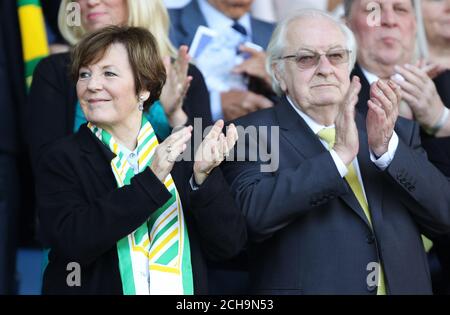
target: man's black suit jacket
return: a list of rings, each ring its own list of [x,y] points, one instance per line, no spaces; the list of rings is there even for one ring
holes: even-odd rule
[[[450,294],[450,235],[445,235],[433,239],[432,258],[436,252],[439,263],[436,268],[432,268],[433,288],[434,293],[439,294]],[[436,138],[427,134],[421,128],[420,135],[422,145],[426,152],[429,160],[435,166],[446,176],[450,178],[450,137],[440,138]],[[370,86],[359,65],[356,64],[352,74],[360,77],[362,86],[357,106],[358,111],[365,116],[367,112],[367,102],[370,97]],[[433,80],[437,90],[442,100],[446,107],[450,107],[450,70],[447,70]]]
[[[376,294],[376,288],[367,280],[373,264],[381,261],[385,272],[387,289],[389,294],[431,294],[431,285],[427,260],[420,234],[431,236],[450,232],[450,201],[448,180],[428,161],[421,146],[416,124],[400,119],[396,126],[399,142],[394,158],[386,170],[380,171],[370,159],[364,119],[357,115],[357,121],[360,143],[358,161],[372,218],[373,230],[369,225],[362,209],[347,183],[340,175],[331,156],[304,121],[284,98],[284,102],[273,108],[256,112],[237,120],[236,124],[244,127],[257,126],[279,127],[279,147],[275,147],[276,136],[267,147],[259,145],[259,150],[279,153],[279,167],[270,172],[261,172],[260,166],[265,163],[260,159],[240,162],[228,162],[222,166],[236,200],[247,220],[249,237],[253,242],[250,248],[250,270],[251,286],[254,292],[272,294]],[[271,139],[276,129],[269,129],[267,133],[258,133],[266,139]],[[240,159],[245,158],[237,151]]]

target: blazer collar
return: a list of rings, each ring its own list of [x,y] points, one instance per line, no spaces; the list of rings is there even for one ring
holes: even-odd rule
[[[303,159],[311,158],[326,151],[324,146],[297,112],[292,107],[284,96],[280,105],[274,107],[280,129],[280,136],[284,137]],[[365,119],[358,113],[355,118],[358,130],[360,146],[358,157],[358,162],[363,180],[363,183],[372,217],[372,222],[381,220],[381,193],[380,172],[370,160],[365,123]],[[348,186],[348,193],[339,197],[369,226],[370,225],[364,212],[356,198],[352,192],[350,186]]]
[[[115,154],[108,149],[91,131],[87,126],[87,124],[83,124],[80,128],[77,134],[77,139],[81,149],[82,153],[82,158],[86,159],[87,162],[92,171],[97,174],[99,178],[107,188],[111,188],[111,183],[114,182],[115,183],[110,164],[111,160],[115,157]]]
[[[251,32],[252,36],[251,38],[252,42],[260,46],[264,49],[266,49],[268,44],[268,40],[270,39],[270,35],[269,31],[263,31],[261,24],[262,22],[255,19],[256,18],[250,17]]]
[[[85,124],[81,125],[78,134],[78,141],[82,150],[87,153],[97,153],[100,151],[106,160],[111,161],[116,155],[108,149],[92,132],[87,126],[86,122]]]
[[[381,208],[382,202],[382,177],[381,175],[382,171],[370,160],[370,152],[369,150],[365,116],[357,112],[355,117],[358,129],[360,149],[357,156],[363,184],[372,218],[372,222],[374,229],[381,228],[380,224],[382,221],[382,212]]]
[[[207,26],[207,22],[202,14],[199,6],[197,0],[193,0],[182,10],[181,17],[181,24],[185,32],[187,38],[193,39],[197,30],[197,25],[202,25]]]
[[[281,104],[274,107],[274,110],[278,121],[278,125],[280,128],[280,132],[299,154],[305,158],[310,158],[326,150],[317,137],[301,117],[293,108],[285,96],[281,99]]]
[[[83,124],[80,128],[77,134],[77,140],[82,152],[82,156],[87,162],[89,166],[98,176],[107,189],[113,188],[112,183],[116,184],[110,165],[111,161],[115,156],[115,154],[95,136],[87,126],[87,124]],[[185,176],[185,172],[189,172],[189,177],[192,172],[193,162],[184,162],[183,161],[175,163],[171,173],[175,183],[182,183]],[[183,190],[179,190],[180,195]],[[158,139],[159,143],[160,139]]]

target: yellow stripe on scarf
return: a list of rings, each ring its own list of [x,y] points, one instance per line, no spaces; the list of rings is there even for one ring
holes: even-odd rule
[[[168,235],[167,235],[165,239],[157,246],[153,249],[153,247],[150,251],[149,259],[152,259],[168,242],[176,237],[178,233],[179,229],[177,228],[176,228]]]

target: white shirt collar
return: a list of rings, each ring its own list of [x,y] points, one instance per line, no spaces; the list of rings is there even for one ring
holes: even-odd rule
[[[224,29],[231,27],[234,23],[234,20],[228,17],[214,7],[206,0],[198,0],[199,7],[207,23],[209,28],[219,32]],[[246,30],[249,37],[251,38],[251,32],[252,34],[251,26],[251,22],[250,15],[251,14],[247,13],[241,17],[238,21]]]
[[[137,146],[136,149],[133,151],[129,150],[126,146],[124,146],[118,142],[116,142],[118,145],[120,151],[126,156],[130,155],[132,153],[137,153]]]
[[[139,170],[138,159],[138,147],[136,147],[134,151],[129,150],[129,149],[122,145],[117,142],[119,149],[124,155],[125,156],[127,161],[133,169],[136,174]]]
[[[309,127],[310,127],[314,134],[316,134],[321,130],[325,128],[335,128],[334,124],[329,126],[326,126],[318,123],[309,116],[306,114],[297,106],[294,103],[289,97],[290,96],[286,96],[290,104],[294,109],[303,119]]]
[[[376,75],[370,72],[364,68],[360,66],[361,70],[363,73],[365,77],[369,84],[370,85],[375,82],[379,80],[379,77]]]

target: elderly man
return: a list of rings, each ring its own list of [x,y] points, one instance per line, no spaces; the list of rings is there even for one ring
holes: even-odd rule
[[[259,109],[273,106],[271,99],[270,78],[264,68],[265,53],[257,50],[255,46],[239,45],[240,43],[251,42],[262,48],[266,48],[273,30],[273,25],[251,17],[250,11],[253,0],[193,0],[183,8],[169,10],[171,21],[171,40],[176,46],[183,45],[191,45],[197,30],[199,26],[206,26],[218,34],[217,40],[218,44],[211,56],[193,56],[204,76],[210,93],[211,110],[214,121],[220,118],[228,120],[236,118]],[[242,63],[236,61],[244,59]],[[227,68],[222,71],[216,69]],[[207,66],[203,66],[206,62]]]
[[[364,115],[367,111],[367,101],[370,96],[370,84],[379,79],[385,80],[392,78],[402,89],[402,101],[400,105],[400,116],[418,121],[421,126],[421,141],[430,161],[443,172],[446,176],[450,176],[450,113],[447,108],[450,104],[448,85],[442,82],[448,82],[450,71],[443,73],[432,80],[427,76],[427,70],[431,70],[422,63],[420,68],[414,61],[415,43],[417,28],[412,0],[346,0],[344,3],[346,20],[355,35],[358,47],[357,64],[352,74],[360,77],[362,86],[357,107],[358,111]],[[430,253],[430,260],[435,258],[434,252],[438,255],[440,264],[433,263],[432,273],[434,293],[450,292],[450,236],[444,238],[434,239],[434,249]],[[443,267],[445,276],[439,271],[439,264]]]
[[[245,152],[246,159],[238,154],[238,162],[228,162],[223,167],[235,197],[246,217],[250,236],[253,241],[250,247],[250,277],[254,293],[272,294],[430,294],[431,288],[426,257],[420,234],[433,235],[450,232],[450,212],[449,181],[426,158],[421,147],[416,124],[397,117],[400,91],[396,83],[378,81],[372,85],[366,120],[354,111],[361,85],[359,78],[349,79],[355,58],[356,49],[353,35],[347,27],[323,12],[309,10],[299,12],[279,24],[269,44],[267,64],[273,74],[274,87],[283,97],[283,101],[273,108],[260,111],[237,120],[237,126],[268,126],[270,133],[259,134],[259,153],[279,149],[279,160],[270,172],[262,172],[263,159],[251,160],[249,152]],[[262,148],[263,139],[275,139]],[[273,136],[279,126],[279,139]],[[241,142],[247,135],[240,135]]]

